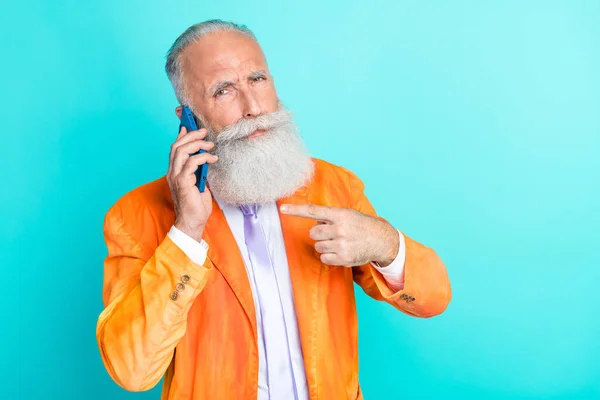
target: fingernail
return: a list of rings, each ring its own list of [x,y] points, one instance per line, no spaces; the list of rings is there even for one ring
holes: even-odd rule
[[[281,212],[287,212],[288,210],[288,206],[286,205],[282,205],[280,208]]]

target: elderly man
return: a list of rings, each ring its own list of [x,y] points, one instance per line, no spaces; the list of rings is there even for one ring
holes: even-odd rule
[[[243,26],[214,19],[188,28],[175,42],[168,53],[166,69],[180,104],[189,106],[203,128],[189,133],[183,127],[171,148],[167,175],[127,193],[107,212],[103,229],[109,253],[105,261],[103,300],[105,307],[97,323],[97,338],[103,362],[113,380],[128,391],[147,391],[164,378],[162,399],[299,399],[362,399],[358,378],[357,327],[354,282],[373,298],[385,301],[410,316],[431,317],[445,311],[452,294],[445,266],[433,250],[409,238],[376,214],[363,192],[363,183],[349,170],[308,156],[288,110],[279,101],[264,55],[252,32]],[[201,193],[196,186],[195,170],[208,162],[208,189]],[[206,152],[191,156],[202,148]],[[175,112],[181,117],[181,105]]]

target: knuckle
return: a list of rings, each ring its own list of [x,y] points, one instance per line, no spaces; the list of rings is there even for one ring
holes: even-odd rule
[[[185,146],[180,146],[175,149],[175,155],[176,157],[180,157],[180,156],[185,153],[183,152],[186,151],[182,148]]]
[[[208,155],[208,153],[202,153],[195,156],[194,157],[196,163],[202,164],[206,162]]]
[[[316,237],[320,237],[325,235],[326,231],[325,232],[325,227],[324,225],[320,225],[315,229],[315,233]]]
[[[184,149],[188,154],[194,152],[199,147],[198,145],[198,141],[192,141],[187,144],[186,144]]]
[[[179,188],[185,186],[185,182],[186,178],[185,169],[180,170],[182,171],[177,176],[176,183],[177,181],[177,187]]]

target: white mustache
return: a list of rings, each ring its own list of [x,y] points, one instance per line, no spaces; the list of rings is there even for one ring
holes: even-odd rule
[[[212,138],[211,138],[215,145],[246,138],[257,130],[269,130],[282,127],[292,123],[292,116],[290,112],[283,108],[271,113],[260,115],[253,119],[242,118],[233,124],[216,133],[211,133]]]

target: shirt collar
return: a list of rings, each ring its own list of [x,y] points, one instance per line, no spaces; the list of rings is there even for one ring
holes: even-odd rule
[[[213,192],[210,193],[219,206],[222,211],[227,204],[227,203]]]
[[[220,209],[223,210],[226,208],[231,208],[238,209],[239,211],[240,208],[229,203],[228,203],[213,192],[211,192],[211,194],[213,198],[217,203],[218,204]],[[260,203],[257,208],[260,209],[262,205]]]

